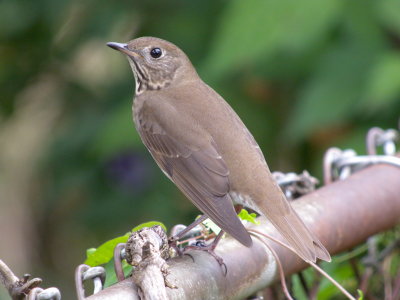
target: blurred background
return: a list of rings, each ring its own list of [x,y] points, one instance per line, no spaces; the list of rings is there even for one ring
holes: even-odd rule
[[[19,275],[28,272],[44,279],[43,287],[56,286],[60,288],[65,299],[74,298],[73,273],[76,266],[84,261],[86,249],[123,234],[142,222],[157,220],[165,223],[168,228],[177,223],[189,223],[198,213],[194,207],[159,170],[142,144],[134,128],[130,114],[135,82],[126,58],[105,45],[108,41],[125,42],[139,36],[156,36],[173,42],[187,53],[203,79],[225,98],[239,114],[260,145],[272,171],[299,172],[305,169],[321,180],[323,152],[329,147],[353,148],[359,153],[365,153],[364,137],[369,127],[396,128],[400,114],[400,0],[373,1],[326,1],[310,0],[296,1],[238,0],[154,1],[2,0],[0,5],[0,257]],[[336,292],[334,288],[330,295],[318,299],[331,299]],[[4,289],[0,287],[0,299],[6,299]]]

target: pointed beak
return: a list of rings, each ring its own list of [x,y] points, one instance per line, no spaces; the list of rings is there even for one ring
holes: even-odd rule
[[[132,57],[137,56],[139,56],[139,54],[133,51],[128,49],[128,45],[124,43],[108,42],[107,45],[108,46],[125,54]]]

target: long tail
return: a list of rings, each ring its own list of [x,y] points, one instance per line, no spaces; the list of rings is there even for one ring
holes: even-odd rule
[[[277,229],[282,236],[286,239],[290,246],[294,248],[299,256],[306,261],[316,262],[317,258],[330,262],[331,260],[330,254],[314,234],[310,231],[290,205],[290,208],[286,214],[278,218],[266,215],[266,216]]]

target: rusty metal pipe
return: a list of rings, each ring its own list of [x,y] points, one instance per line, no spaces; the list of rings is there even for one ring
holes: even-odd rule
[[[400,223],[400,168],[388,165],[375,165],[358,172],[346,179],[323,187],[301,198],[292,204],[307,224],[316,234],[331,254],[337,254],[358,245],[374,234],[387,230]],[[279,256],[283,263],[286,274],[293,274],[307,265],[300,260],[296,258],[287,250],[279,249]]]
[[[363,242],[370,236],[382,231],[388,230],[400,222],[400,168],[387,165],[375,165],[356,173],[347,179],[323,187],[293,202],[293,206],[305,222],[315,233],[331,254],[336,254],[351,248]],[[214,258],[206,253],[194,250],[191,254],[193,259],[187,256],[169,261],[171,274],[167,278],[180,288],[167,290],[169,299],[241,299],[274,282],[277,276],[276,263],[269,250],[255,238],[253,247],[248,249],[229,237],[220,242],[216,251],[223,259],[227,267],[228,273],[225,277],[223,272]],[[129,278],[87,299],[93,300],[104,299],[138,299],[135,286],[131,283]],[[289,251],[276,244],[269,242],[277,253],[283,265],[286,276],[299,271],[307,266],[303,261]],[[265,220],[261,219],[261,225],[251,227],[277,237],[277,231]]]

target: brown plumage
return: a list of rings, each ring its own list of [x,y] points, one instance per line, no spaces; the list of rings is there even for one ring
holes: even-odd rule
[[[236,215],[233,204],[240,204],[249,207],[266,216],[298,254],[306,261],[314,261],[318,258],[330,261],[329,253],[313,234],[307,228],[295,212],[272,177],[262,152],[253,137],[238,116],[224,99],[200,79],[188,58],[178,47],[161,39],[149,37],[143,37],[131,41],[127,44],[109,43],[109,46],[126,54],[131,65],[136,81],[136,94],[133,106],[134,122],[142,140],[159,166],[164,172],[193,203],[200,210],[228,233],[248,248],[252,243],[250,236]]]

